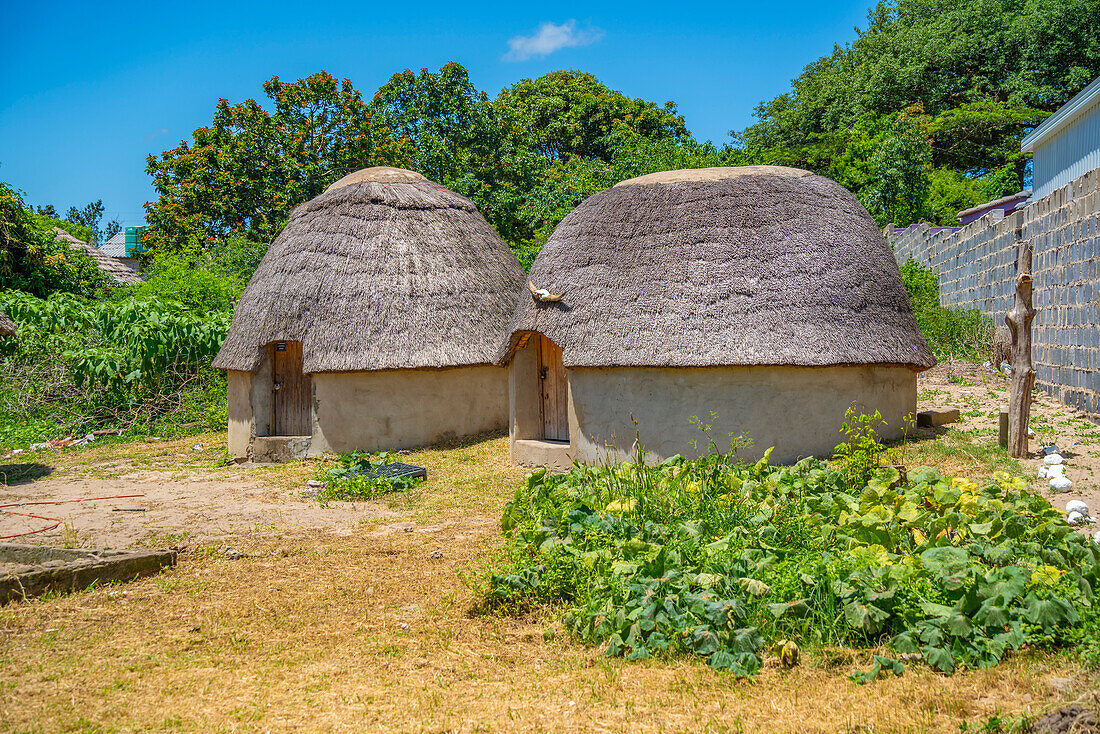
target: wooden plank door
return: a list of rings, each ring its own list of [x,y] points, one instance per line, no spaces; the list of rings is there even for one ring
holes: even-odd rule
[[[302,345],[296,341],[280,341],[273,344],[273,387],[274,425],[273,436],[304,436],[312,434],[311,405],[311,382],[308,375],[303,374],[302,368],[303,364]]]
[[[569,437],[567,402],[567,379],[562,360],[562,350],[551,340],[540,334],[538,348],[539,354],[541,405],[543,440],[568,441]]]

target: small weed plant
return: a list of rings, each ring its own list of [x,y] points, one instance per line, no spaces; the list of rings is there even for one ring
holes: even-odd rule
[[[385,494],[408,491],[424,481],[418,477],[401,477],[391,478],[377,475],[378,470],[385,464],[395,461],[395,456],[389,452],[371,453],[354,452],[340,456],[340,466],[326,469],[319,474],[318,479],[327,483],[318,495],[318,501],[324,504],[334,501],[362,501],[371,500]]]
[[[903,672],[904,660],[920,660],[940,672],[991,665],[1023,646],[1075,645],[1095,656],[1100,627],[1093,591],[1100,582],[1100,547],[1067,525],[1061,513],[1019,479],[1000,472],[985,486],[926,467],[910,469],[904,479],[895,467],[882,465],[882,448],[875,431],[882,417],[849,414],[835,462],[806,459],[787,467],[771,466],[768,450],[758,462],[738,462],[732,454],[712,453],[695,460],[677,456],[649,466],[640,447],[631,461],[608,467],[576,466],[566,475],[534,471],[505,508],[501,525],[509,541],[510,560],[489,579],[484,606],[499,613],[520,613],[542,604],[563,607],[566,627],[582,641],[631,660],[674,654],[699,655],[715,668],[749,676],[759,670],[765,650],[788,640],[808,649],[836,645],[879,651],[873,669],[852,676],[860,683]]]

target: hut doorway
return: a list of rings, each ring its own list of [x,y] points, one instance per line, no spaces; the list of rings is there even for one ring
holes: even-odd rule
[[[563,364],[561,348],[548,338],[540,334],[536,334],[537,340],[540,393],[540,406],[543,440],[569,442],[568,405],[568,386],[566,372]]]
[[[311,395],[311,379],[302,371],[303,363],[302,343],[297,341],[277,341],[272,346],[273,436],[308,436],[312,434]]]

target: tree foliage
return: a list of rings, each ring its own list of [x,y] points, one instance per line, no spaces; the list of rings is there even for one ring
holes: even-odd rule
[[[218,102],[211,126],[195,129],[191,141],[147,159],[147,171],[160,198],[146,205],[149,226],[143,243],[152,248],[183,248],[189,244],[203,247],[235,231],[255,240],[270,241],[284,224],[292,207],[319,194],[329,183],[356,169],[371,165],[405,162],[398,143],[386,132],[378,129],[368,108],[349,80],[339,81],[323,72],[287,84],[274,77],[262,86],[274,109],[271,113],[253,99],[232,105],[225,98]]]
[[[53,231],[54,226],[73,231],[74,236],[86,235],[85,230],[36,212],[25,206],[20,192],[0,181],[0,290],[19,290],[42,296],[55,292],[90,294],[106,283],[106,277],[85,252],[71,248],[68,244],[57,240]]]
[[[923,218],[954,225],[954,211],[947,211],[946,203],[963,208],[1022,189],[1028,172],[1028,157],[1020,153],[1019,142],[1028,131],[1100,73],[1100,39],[1092,30],[1100,19],[1100,4],[1095,0],[980,0],[966,4],[939,0],[883,0],[874,7],[856,41],[806,66],[788,92],[758,106],[757,123],[736,135],[750,159],[806,167],[837,179],[853,190],[883,224],[891,220],[902,226]],[[982,184],[966,187],[958,176]],[[898,183],[911,193],[901,197]]]
[[[88,234],[84,241],[97,246],[102,245],[109,238],[121,231],[121,226],[117,220],[108,221],[102,229],[100,225],[105,209],[103,202],[101,199],[80,208],[71,205],[65,217],[66,221],[70,222],[86,229]],[[49,204],[49,210],[53,210],[53,206]]]

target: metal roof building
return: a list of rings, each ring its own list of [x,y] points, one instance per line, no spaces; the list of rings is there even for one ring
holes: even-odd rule
[[[1033,201],[1040,199],[1092,170],[1100,168],[1100,78],[1097,78],[1025,137],[1021,145],[1021,151],[1033,153]]]
[[[100,246],[99,249],[104,254],[114,257],[126,257],[126,239],[125,232],[120,230]]]

